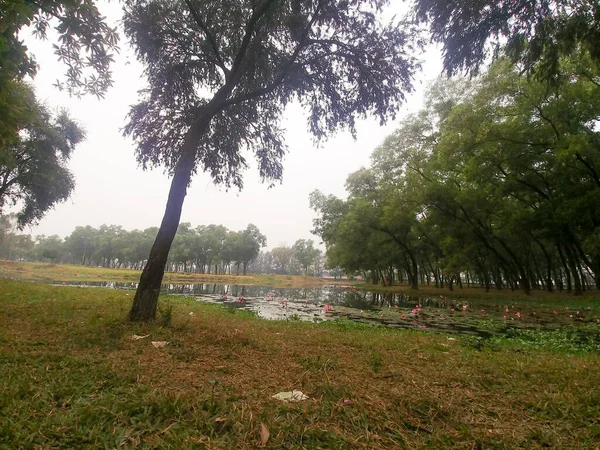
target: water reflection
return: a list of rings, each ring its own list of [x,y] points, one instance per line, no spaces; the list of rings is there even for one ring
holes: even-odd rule
[[[522,304],[503,305],[484,300],[471,302],[443,297],[430,297],[410,295],[399,293],[377,293],[357,290],[349,286],[327,286],[315,288],[273,288],[261,286],[248,286],[217,284],[163,284],[162,292],[166,294],[193,296],[197,301],[222,304],[227,307],[248,310],[266,319],[283,320],[297,319],[314,321],[343,319],[393,328],[406,328],[472,334],[487,336],[493,333],[504,333],[513,328],[537,328],[554,329],[564,325],[575,325],[600,321],[590,310],[572,311],[542,305]],[[73,286],[90,286],[117,289],[136,289],[138,283],[100,282],[61,283]]]

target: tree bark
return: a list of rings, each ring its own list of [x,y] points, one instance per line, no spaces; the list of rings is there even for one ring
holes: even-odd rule
[[[182,149],[181,156],[176,165],[163,220],[153,245],[146,265],[142,273],[140,280],[129,316],[130,321],[153,321],[156,317],[158,299],[170,248],[179,224],[183,203],[195,164],[198,142],[208,127],[211,118],[207,118],[194,124],[187,133]]]

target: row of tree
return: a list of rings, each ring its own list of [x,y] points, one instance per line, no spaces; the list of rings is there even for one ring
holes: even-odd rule
[[[181,223],[169,255],[168,268],[173,271],[222,274],[234,273],[321,274],[323,266],[320,250],[314,247],[313,241],[300,239],[292,247],[280,246],[266,252],[260,250],[266,246],[266,238],[255,225],[249,224],[246,229],[239,231],[228,230],[224,225],[193,226],[189,223]],[[115,225],[103,225],[98,228],[87,226],[79,226],[64,240],[56,235],[49,236],[41,235],[33,238],[29,235],[18,233],[16,220],[14,216],[0,216],[0,259],[59,262],[101,267],[142,269],[157,232],[156,227],[129,231]]]
[[[310,240],[299,239],[294,243],[292,247],[286,246],[281,246],[274,248],[270,251],[260,253],[250,266],[249,272],[256,273],[271,274],[310,275],[319,277],[323,275],[325,263],[323,255],[320,249],[314,247],[314,242]],[[331,274],[336,276],[341,275],[335,272]]]
[[[326,244],[329,263],[351,271],[362,271],[374,282],[406,281],[414,288],[425,283],[451,287],[466,280],[478,283],[486,288],[561,289],[565,288],[577,294],[592,286],[600,288],[600,68],[586,51],[580,49],[570,58],[561,60],[554,80],[550,84],[523,75],[522,68],[502,59],[494,63],[485,75],[472,80],[458,79],[441,80],[431,88],[424,109],[402,122],[399,128],[373,153],[370,167],[361,169],[348,177],[346,186],[349,196],[344,200],[315,191],[310,196],[311,205],[318,213],[314,230]]]

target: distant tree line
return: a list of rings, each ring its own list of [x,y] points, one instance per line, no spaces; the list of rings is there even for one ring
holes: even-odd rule
[[[477,78],[441,80],[431,88],[424,109],[402,121],[400,126],[372,155],[370,167],[361,169],[348,177],[346,187],[349,194],[345,200],[316,191],[311,194],[311,207],[318,212],[314,231],[326,244],[328,262],[350,271],[361,271],[374,283],[406,282],[414,288],[427,284],[449,288],[467,281],[489,288],[565,290],[578,294],[591,287],[600,288],[600,68],[586,51],[580,50],[568,59],[561,59],[556,78],[550,84],[524,75],[521,67],[500,59],[482,76]]]
[[[214,274],[249,273],[322,275],[323,264],[321,251],[314,247],[313,240],[299,239],[292,247],[280,246],[266,252],[260,250],[266,246],[266,238],[255,225],[250,224],[242,231],[232,231],[221,225],[198,226],[194,228],[190,223],[181,223],[179,227],[169,255],[168,269],[172,271]],[[78,226],[65,240],[56,235],[49,236],[41,235],[33,238],[27,234],[19,234],[16,215],[0,216],[0,258],[5,259],[74,264],[110,268],[127,268],[141,270],[157,232],[156,227],[128,231],[117,225],[103,225],[98,228],[87,226]]]
[[[324,270],[325,262],[321,250],[314,247],[314,242],[310,240],[298,239],[292,247],[286,246],[280,246],[265,252],[261,252],[258,256],[251,264],[249,270],[253,273],[277,274],[296,275],[307,275],[320,277],[324,275]]]

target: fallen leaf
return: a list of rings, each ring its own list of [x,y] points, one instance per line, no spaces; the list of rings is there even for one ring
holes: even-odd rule
[[[153,341],[151,342],[154,347],[158,348],[166,346],[169,342],[167,341]]]
[[[294,391],[280,392],[271,397],[282,401],[286,401],[293,402],[305,400],[310,398],[298,390],[292,390]]]
[[[131,339],[134,340],[138,340],[147,338],[151,335],[139,336],[141,335],[135,335],[135,334],[131,336]]]
[[[264,447],[266,445],[270,437],[270,433],[268,429],[264,423],[261,423],[261,433],[260,431],[261,439],[261,443]]]

